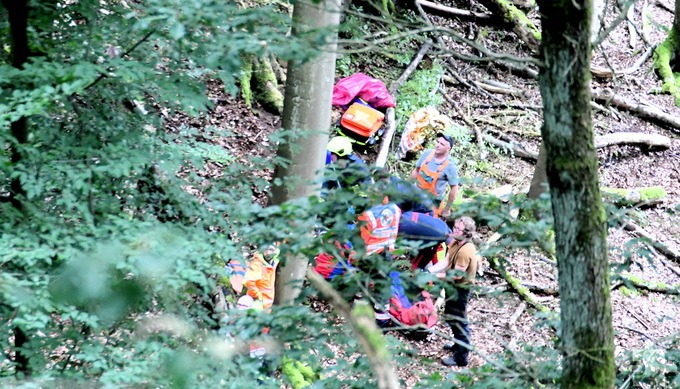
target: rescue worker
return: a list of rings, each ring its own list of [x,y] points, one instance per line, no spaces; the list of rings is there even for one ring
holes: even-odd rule
[[[450,216],[451,208],[458,192],[459,179],[457,166],[449,154],[453,144],[452,138],[449,135],[438,133],[435,148],[425,150],[417,162],[416,166],[409,176],[416,181],[416,185],[423,190],[432,194],[437,198],[440,207],[434,211],[434,216],[439,217],[446,218]],[[451,188],[446,199],[443,198],[447,184]]]
[[[353,153],[351,139],[341,136],[331,138],[327,145],[327,154],[326,163],[329,168],[335,172],[335,174],[328,174],[329,178],[324,181],[323,186],[323,190],[328,190],[340,188],[344,188],[366,182],[370,181],[370,173],[367,165],[362,159]]]

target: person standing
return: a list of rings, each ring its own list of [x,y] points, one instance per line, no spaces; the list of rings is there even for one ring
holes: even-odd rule
[[[450,327],[454,336],[455,342],[444,346],[445,350],[451,352],[450,356],[442,358],[441,363],[446,366],[467,366],[471,342],[469,323],[467,315],[467,307],[470,296],[470,287],[476,274],[479,262],[476,248],[471,240],[476,230],[475,221],[469,217],[460,217],[454,221],[454,226],[452,231],[453,241],[449,246],[446,258],[449,264],[447,269],[454,269],[465,274],[453,275],[453,281],[455,293],[447,299],[445,303],[444,316],[446,324]],[[445,277],[447,273],[439,273],[437,277]]]
[[[437,136],[436,144],[434,149],[425,150],[417,162],[415,168],[411,173],[410,177],[415,180],[418,187],[425,191],[433,194],[440,202],[439,208],[434,211],[435,216],[446,218],[450,215],[451,209],[458,192],[459,179],[457,166],[449,154],[453,144],[452,138],[448,135],[440,133]],[[446,199],[443,198],[447,184],[451,188]]]

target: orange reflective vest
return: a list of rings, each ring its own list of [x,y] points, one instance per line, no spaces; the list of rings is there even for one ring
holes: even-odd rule
[[[437,196],[436,189],[436,183],[440,176],[442,171],[448,166],[450,162],[449,157],[434,171],[429,169],[428,166],[429,162],[433,159],[434,155],[434,149],[423,162],[420,167],[418,174],[416,178],[418,187],[426,191],[428,191]]]
[[[261,253],[255,252],[248,265],[244,279],[244,283],[247,290],[247,294],[251,296],[254,300],[261,300],[264,309],[270,308],[273,304],[275,293],[275,288],[276,268],[278,264],[278,256],[268,262]]]
[[[393,203],[373,207],[361,214],[358,219],[363,222],[360,230],[360,234],[366,245],[366,254],[380,253],[386,249],[391,252],[394,248],[398,232],[399,222],[401,215],[401,210]]]

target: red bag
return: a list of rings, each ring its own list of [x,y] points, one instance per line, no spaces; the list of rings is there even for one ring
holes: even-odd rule
[[[357,73],[353,75],[342,79],[337,82],[333,89],[333,93],[332,104],[336,106],[347,106],[357,97],[359,97],[371,106],[377,108],[384,108],[395,107],[395,102],[393,98],[382,81],[370,77],[362,73]]]
[[[390,298],[390,306],[389,313],[398,321],[406,325],[413,326],[421,324],[425,325],[428,329],[433,327],[436,325],[438,318],[438,314],[431,297],[427,291],[422,291],[421,294],[423,300],[415,303],[409,308],[404,308],[399,298],[395,297]]]

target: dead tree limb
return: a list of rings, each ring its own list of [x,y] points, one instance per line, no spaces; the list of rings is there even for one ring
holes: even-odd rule
[[[453,16],[472,17],[479,19],[492,19],[493,15],[486,13],[477,12],[465,10],[460,9],[446,6],[429,1],[425,0],[416,0],[416,3],[425,8],[435,10],[441,13],[448,14]]]
[[[375,166],[382,168],[384,168],[386,164],[387,160],[392,139],[396,130],[396,126],[395,109],[391,107],[387,109],[386,114],[386,124],[387,128],[382,138],[381,145],[378,155],[375,162]]]
[[[600,45],[615,28],[622,22],[627,19],[628,10],[634,3],[634,1],[627,1],[622,4],[621,11],[616,17],[598,36],[592,44],[591,46],[595,48]]]
[[[594,99],[607,105],[611,105],[619,109],[628,111],[644,119],[648,119],[667,128],[676,133],[680,134],[680,117],[675,116],[667,113],[660,108],[655,106],[645,104],[632,99],[618,96],[612,91],[593,91],[592,95]]]
[[[518,143],[511,143],[502,141],[495,138],[489,135],[483,135],[484,141],[495,146],[505,150],[509,152],[513,155],[521,158],[528,159],[535,162],[538,158],[538,152],[528,150],[522,145]]]
[[[387,118],[386,122],[387,128],[382,138],[381,146],[376,160],[375,165],[382,168],[386,164],[392,139],[396,131],[395,108],[388,108],[386,114]],[[418,52],[409,65],[400,76],[399,78],[390,85],[389,91],[390,95],[395,96],[399,88],[404,84],[420,63],[429,49],[431,48],[432,42],[428,40],[423,44]]]
[[[637,71],[652,55],[657,45],[654,45],[649,47],[637,61],[633,65],[628,68],[619,70],[603,67],[595,66],[591,65],[591,74],[596,77],[605,78],[612,78],[616,76],[626,75],[631,74]]]
[[[516,340],[517,329],[516,324],[519,318],[526,309],[527,305],[526,302],[521,302],[513,314],[510,318],[508,322],[508,326],[510,331],[510,340],[508,344],[508,348],[515,351],[517,347]]]
[[[619,274],[618,276],[623,280],[616,283],[612,286],[611,291],[615,290],[627,285],[631,285],[636,289],[645,290],[656,293],[676,295],[680,295],[680,285],[670,285],[663,283],[654,283],[640,279],[636,277]]]
[[[629,133],[620,132],[597,136],[595,139],[595,148],[602,148],[617,145],[633,145],[646,146],[652,149],[668,149],[671,145],[671,139],[665,136],[659,134]]]
[[[646,240],[652,247],[665,256],[669,259],[677,263],[680,263],[680,252],[677,250],[663,243],[656,239],[644,229],[633,222],[628,221],[624,223],[624,228],[635,236],[640,237]]]
[[[629,36],[629,46],[634,50],[637,45],[637,31],[634,22],[635,18],[634,17],[635,12],[634,11],[634,7],[630,7],[626,14],[627,25]]]
[[[353,330],[364,350],[378,382],[378,387],[382,389],[393,389],[400,388],[398,377],[394,369],[389,352],[386,348],[381,334],[375,323],[372,307],[368,306],[367,307],[371,314],[367,316],[357,311],[360,307],[355,307],[354,310],[349,305],[325,279],[311,269],[308,269],[306,275],[309,282],[347,321],[351,326]]]
[[[515,96],[522,96],[525,94],[522,90],[508,86],[510,85],[501,86],[497,84],[495,85],[487,81],[474,81],[473,79],[472,83],[476,86],[487,91],[494,93],[507,94]]]
[[[462,110],[454,100],[450,98],[443,90],[442,94],[446,100],[450,103],[456,112],[467,126],[474,131],[475,139],[480,150],[484,150],[482,136],[481,132],[478,127]]]
[[[503,277],[513,291],[518,294],[523,301],[525,301],[534,308],[541,312],[548,312],[551,310],[541,303],[537,297],[537,296],[530,291],[527,287],[523,286],[521,280],[520,280],[509,273],[500,262],[499,258],[495,256],[488,258],[490,267],[498,273],[502,277]]]
[[[660,0],[656,0],[655,5],[656,5],[660,8],[665,10],[671,13],[672,14],[674,13],[674,9],[673,7],[666,4],[662,1]]]
[[[424,57],[427,52],[432,46],[432,42],[428,39],[420,48],[418,52],[404,71],[396,81],[391,84],[389,89],[389,93],[394,96],[398,90],[408,79],[422,61]]]

